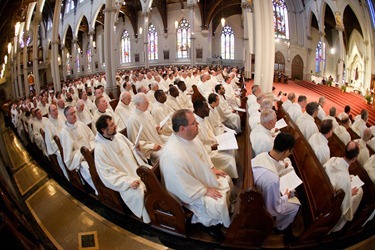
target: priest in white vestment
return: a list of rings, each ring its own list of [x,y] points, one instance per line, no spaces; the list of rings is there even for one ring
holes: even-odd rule
[[[156,100],[152,108],[151,114],[153,116],[156,123],[159,124],[167,117],[172,115],[174,111],[170,108],[171,107],[166,105],[167,97],[164,91],[162,90],[157,90],[155,93],[155,100]],[[171,119],[169,118],[162,128],[162,133],[167,136],[169,136],[173,133]]]
[[[254,103],[256,103],[257,97],[260,93],[262,93],[261,87],[258,85],[254,84],[252,87],[252,94],[248,95],[247,98],[248,98],[247,101],[247,107],[248,109],[251,108]]]
[[[35,116],[36,118],[33,124],[33,135],[34,141],[38,148],[42,151],[45,156],[48,156],[45,143],[43,138],[40,132],[40,129],[44,129],[46,121],[48,121],[48,118],[42,116],[42,114],[41,110],[37,109],[35,111]]]
[[[362,188],[351,188],[351,178],[348,170],[350,165],[355,162],[359,153],[359,148],[355,142],[352,141],[347,144],[345,153],[344,158],[338,157],[333,157],[326,162],[323,167],[324,167],[334,189],[337,190],[342,189],[345,194],[344,199],[341,205],[341,218],[332,230],[334,232],[338,231],[343,228],[346,222],[352,220],[357,209],[363,196],[363,192]]]
[[[208,81],[209,76],[208,73],[207,74],[203,74],[200,76],[200,80],[196,85],[199,91],[202,95],[203,97],[207,99],[210,93],[211,94],[213,92],[212,89],[212,87]]]
[[[146,188],[144,184],[140,179],[136,172],[137,168],[142,165],[151,168],[151,166],[147,165],[142,159],[134,146],[124,135],[117,133],[116,128],[117,128],[111,116],[103,115],[97,121],[95,125],[98,132],[95,139],[96,140],[95,155],[95,163],[96,169],[101,180],[105,186],[120,193],[120,195],[124,202],[129,208],[138,218],[142,218],[144,223],[150,223],[150,218],[144,205],[144,195]]]
[[[350,124],[350,120],[347,116],[343,116],[341,121],[341,125],[334,129],[334,132],[337,136],[344,144],[345,146],[351,139],[351,137],[348,131],[346,130],[349,128]]]
[[[63,156],[64,162],[67,168],[71,171],[80,171],[81,175],[90,186],[95,192],[97,195],[97,191],[91,177],[88,164],[84,159],[80,151],[82,146],[84,146],[90,150],[93,150],[95,147],[95,137],[89,127],[83,123],[77,120],[76,113],[74,107],[67,106],[64,111],[66,119],[67,119],[59,135],[58,134],[63,150]]]
[[[288,92],[287,100],[283,102],[282,106],[285,112],[287,112],[287,111],[291,105],[295,102],[296,97],[294,92],[290,92],[289,94]]]
[[[265,152],[260,154],[251,161],[252,168],[254,179],[254,183],[262,194],[265,204],[266,209],[272,216],[276,218],[275,225],[278,230],[284,230],[292,223],[299,209],[300,205],[295,203],[289,202],[289,198],[292,198],[292,190],[287,190],[284,194],[280,194],[280,169],[281,165],[278,163],[284,160],[288,155],[292,153],[295,142],[294,138],[290,134],[280,133],[275,139],[273,149],[269,152]]]
[[[361,111],[360,118],[355,120],[352,125],[352,130],[360,137],[362,136],[363,132],[367,127],[366,123],[368,122],[368,111],[364,109]]]
[[[135,108],[134,104],[130,101],[132,101],[132,96],[129,92],[125,91],[123,91],[120,96],[120,99],[115,109],[115,115],[117,116],[118,120],[117,128],[120,131],[126,128],[126,124],[128,119]]]
[[[320,131],[312,135],[308,141],[316,155],[320,163],[323,165],[330,159],[330,149],[328,145],[328,139],[332,136],[333,130],[333,125],[332,120],[326,119],[321,122]]]
[[[164,144],[168,139],[168,137],[160,135],[162,134],[160,126],[156,124],[154,119],[148,110],[149,105],[148,100],[146,94],[142,93],[138,93],[138,94],[134,96],[133,101],[136,107],[130,116],[127,122],[127,129],[128,137],[134,144],[135,142],[141,126],[141,124],[143,128],[139,137],[139,141],[141,148],[142,153],[146,158],[151,160],[152,164],[156,163],[160,156],[161,150]]]
[[[253,130],[259,123],[260,125],[261,117],[261,112],[266,109],[271,109],[273,108],[273,104],[270,99],[264,98],[263,98],[259,108],[255,113],[255,111],[250,114],[249,121],[250,128]],[[262,96],[264,94],[261,94],[258,96]]]
[[[119,120],[119,119],[112,109],[109,108],[110,106],[103,96],[100,96],[95,99],[95,103],[97,107],[97,109],[94,113],[94,115],[92,119],[92,124],[91,128],[94,134],[96,134],[96,126],[94,125],[99,118],[100,116],[105,115],[103,114],[110,115],[114,120],[115,124],[118,124]]]
[[[351,107],[348,105],[347,104],[344,108],[344,111],[340,113],[337,117],[338,119],[343,120],[344,117],[348,117],[349,119],[349,125],[351,128],[352,124],[352,123],[350,119],[351,113],[350,115]]]
[[[196,137],[198,133],[198,122],[196,121],[192,112],[188,110],[179,110],[173,115],[172,122],[174,132],[165,146],[160,158],[160,164],[162,179],[168,192],[173,196],[184,206],[194,213],[191,221],[193,224],[200,223],[207,227],[222,224],[226,227],[230,226],[229,206],[229,202],[231,187],[231,178],[222,171],[215,168],[201,141]]]
[[[194,103],[194,115],[196,120],[199,124],[199,129],[198,138],[201,140],[215,167],[223,171],[227,174],[232,178],[238,178],[237,166],[235,157],[236,155],[236,150],[228,150],[218,151],[218,144],[214,134],[213,129],[210,124],[208,120],[204,119],[209,116],[209,110],[207,102],[198,98]]]
[[[223,123],[230,128],[234,129],[237,133],[241,133],[241,121],[239,115],[230,107],[225,99],[225,91],[224,87],[220,84],[216,85],[215,90],[217,93],[219,97],[220,101],[219,100],[218,112]]]
[[[335,107],[331,107],[329,111],[329,115],[324,118],[324,119],[328,119],[332,120],[333,128],[334,129],[336,129],[339,125],[336,119],[336,109]]]
[[[179,92],[176,86],[170,86],[169,91],[169,95],[165,103],[171,110],[176,111],[182,108],[177,98],[179,97]]]
[[[319,104],[317,116],[322,122],[323,118],[324,120],[326,116],[325,110],[324,112],[324,107],[326,103],[326,100],[324,96],[321,96],[319,99],[318,104]]]
[[[85,108],[85,106],[84,101],[80,99],[80,100],[77,101],[76,108],[78,120],[82,122],[87,125],[91,125],[93,117],[93,116],[89,110]]]
[[[306,107],[307,101],[307,100],[306,96],[302,95],[301,94],[298,98],[297,103],[292,103],[286,112],[287,112],[292,120],[296,123],[298,118],[302,115],[303,112],[301,111]]]
[[[358,143],[359,150],[359,154],[357,158],[358,161],[363,167],[370,157],[369,149],[367,148],[367,144],[369,141],[372,135],[371,133],[371,129],[366,127],[362,135],[362,138],[354,140]]]
[[[177,85],[179,89],[179,94],[178,98],[180,105],[181,108],[193,110],[193,103],[192,105],[191,95],[189,95],[187,94],[187,90],[186,83],[183,81],[179,81]]]
[[[297,120],[296,124],[299,128],[301,132],[304,136],[307,141],[309,140],[312,135],[318,132],[319,132],[317,125],[315,124],[315,120],[314,118],[316,117],[318,108],[318,104],[315,102],[311,102],[306,105],[306,110]]]
[[[94,113],[97,109],[97,108],[93,102],[89,99],[87,94],[85,91],[81,93],[81,99],[84,103],[85,105],[85,109],[89,111],[91,114],[95,114]]]
[[[370,178],[374,183],[375,185],[375,155],[372,155],[364,165],[363,168],[364,166],[364,168],[367,172]]]
[[[55,104],[51,104],[49,108],[49,114],[48,121],[46,121],[44,125],[46,147],[48,155],[56,155],[57,160],[60,167],[66,179],[69,180],[68,174],[64,164],[62,160],[60,152],[54,138],[55,135],[59,135],[66,121],[65,116],[60,116],[57,108]]]
[[[270,130],[274,129],[277,120],[275,111],[271,109],[264,109],[261,114],[260,117],[260,124],[256,125],[250,134],[250,139],[254,153],[253,157],[254,157],[263,152],[269,152],[273,147],[274,140],[272,131]]]
[[[220,116],[217,110],[218,110],[217,106],[218,107],[220,100],[217,94],[211,93],[208,97],[208,106],[210,110],[209,117],[205,119],[207,119],[211,125],[214,131],[214,133],[216,136],[224,133],[225,129],[225,128],[224,124],[221,121]]]

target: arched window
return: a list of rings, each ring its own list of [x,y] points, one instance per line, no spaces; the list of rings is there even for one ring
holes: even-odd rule
[[[87,70],[90,71],[91,71],[91,58],[92,60],[91,55],[91,47],[89,43],[87,46],[86,56],[87,54]]]
[[[129,63],[130,61],[130,38],[129,34],[127,30],[125,30],[122,35],[121,42],[121,63]]]
[[[148,42],[149,40],[148,46],[149,60],[157,60],[158,58],[158,35],[155,26],[152,24],[149,25],[148,34]]]
[[[66,57],[66,72],[68,76],[71,74],[70,60],[70,56],[68,52],[66,55],[67,59]]]
[[[67,13],[71,10],[73,10],[75,6],[74,5],[74,0],[66,0],[65,11],[65,13]]]
[[[375,27],[375,13],[374,6],[371,0],[367,0],[368,8],[370,12],[370,16],[372,21],[373,27],[374,29]]]
[[[190,39],[191,32],[190,31],[190,25],[186,18],[182,18],[177,28],[177,57],[178,59],[183,58],[187,58],[189,57]]]
[[[273,0],[274,21],[274,23],[275,37],[285,39],[289,39],[289,32],[288,17],[287,8],[285,2],[285,0]]]
[[[78,45],[77,43],[76,61],[76,65],[77,73],[81,72],[80,65],[80,61],[81,49]]]
[[[234,35],[233,30],[229,25],[225,25],[223,28],[221,36],[221,55],[222,59],[234,59]]]
[[[316,73],[321,72],[322,68],[321,67],[325,68],[325,44],[320,41],[319,41],[316,48]],[[321,64],[322,63],[324,64]]]

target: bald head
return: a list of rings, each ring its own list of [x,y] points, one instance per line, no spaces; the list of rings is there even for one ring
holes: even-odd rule
[[[363,132],[362,138],[365,142],[369,141],[372,135],[371,130],[370,128],[365,128],[365,130]]]

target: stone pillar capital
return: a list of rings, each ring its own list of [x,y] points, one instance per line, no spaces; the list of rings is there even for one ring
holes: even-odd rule
[[[254,8],[253,1],[251,0],[243,0],[241,3],[241,5],[242,9],[251,11],[252,13],[254,9],[252,8]]]

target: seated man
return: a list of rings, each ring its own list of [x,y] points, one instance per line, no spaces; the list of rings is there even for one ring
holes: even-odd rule
[[[345,146],[351,139],[351,137],[348,131],[346,130],[349,128],[350,124],[350,119],[346,116],[342,116],[341,123],[338,127],[334,129],[334,132],[338,137],[344,144]]]
[[[42,116],[42,113],[40,109],[36,109],[35,112],[35,118],[36,118],[33,124],[33,135],[34,141],[38,148],[42,151],[45,156],[48,156],[45,143],[42,136],[40,132],[40,129],[43,129],[44,131],[45,127],[46,121],[48,121],[48,118]]]
[[[254,129],[252,130],[250,134],[250,138],[252,146],[254,153],[254,157],[263,152],[267,152],[271,150],[273,147],[273,142],[274,140],[273,135],[271,130],[274,129],[277,120],[275,111],[271,109],[266,109],[262,111],[260,118],[260,124],[256,125]]]
[[[128,119],[130,116],[130,115],[135,108],[134,104],[131,102],[132,98],[132,96],[129,92],[125,91],[123,91],[120,96],[120,99],[117,105],[115,110],[115,114],[118,118],[119,120],[117,125],[119,130],[120,131],[126,128],[126,124]]]
[[[364,131],[367,127],[366,123],[368,122],[368,111],[364,109],[361,112],[360,116],[356,117],[354,122],[352,126],[352,130],[361,138]]]
[[[89,171],[89,167],[87,163],[84,159],[80,151],[81,147],[84,146],[91,150],[95,148],[95,137],[89,127],[83,123],[77,120],[76,112],[74,108],[75,107],[67,106],[64,111],[66,121],[59,135],[58,134],[63,150],[63,154],[64,162],[67,168],[71,171],[80,171],[82,176],[95,192],[97,195],[97,191],[93,182]]]
[[[164,91],[162,90],[156,90],[154,94],[154,97],[155,101],[153,105],[151,113],[154,118],[156,123],[159,124],[165,119],[168,115],[173,114],[174,111],[170,106],[166,105],[167,97]],[[167,136],[169,136],[173,133],[171,120],[169,119],[164,125],[162,129],[162,133]]]
[[[369,141],[372,135],[371,133],[371,129],[366,127],[363,133],[362,138],[354,140],[358,143],[359,150],[359,154],[357,158],[358,161],[363,167],[370,157],[369,149],[367,148],[367,144]]]
[[[349,121],[349,127],[353,126],[352,125],[351,118],[352,115],[350,114],[351,108],[349,105],[347,105],[344,107],[344,111],[337,116],[338,119],[343,120],[344,117],[348,117]]]
[[[92,124],[91,128],[94,134],[96,134],[96,126],[94,125],[101,115],[105,115],[103,114],[110,115],[114,120],[115,124],[118,124],[119,120],[117,116],[117,115],[114,114],[113,110],[109,108],[110,106],[103,96],[100,96],[95,99],[95,105],[97,106],[97,110],[94,113],[94,115],[92,119]]]
[[[324,107],[326,103],[326,98],[323,96],[322,96],[319,98],[318,105],[319,103],[317,117],[322,121],[324,118],[325,120],[326,114],[324,110]]]
[[[266,109],[271,109],[273,108],[273,104],[270,99],[266,98],[263,98],[259,108],[255,113],[254,111],[251,115],[250,113],[249,122],[250,128],[253,130],[261,121],[261,112]],[[257,97],[264,95],[265,94],[261,94]]]
[[[364,168],[367,172],[371,180],[375,183],[375,154],[371,156],[368,160],[363,166]]]
[[[324,119],[328,119],[332,120],[333,128],[334,129],[336,129],[339,125],[336,119],[336,109],[335,107],[331,107],[329,111],[329,115],[324,118]]]
[[[77,101],[76,107],[78,120],[82,122],[87,125],[91,124],[92,122],[93,116],[89,110],[85,108],[85,106],[84,101],[80,99],[80,100]]]
[[[204,119],[209,116],[209,110],[207,102],[204,100],[198,99],[193,102],[194,108],[194,115],[196,119],[199,124],[199,130],[198,137],[204,145],[207,152],[210,156],[213,163],[218,169],[222,170],[232,178],[238,178],[237,166],[235,156],[237,151],[232,150],[217,151],[218,144],[214,134],[213,129],[208,120]]]
[[[317,115],[318,109],[318,104],[315,102],[311,102],[306,105],[306,110],[302,115],[301,114],[297,120],[296,124],[299,128],[301,132],[304,136],[307,141],[308,141],[313,134],[319,132],[319,131],[314,119]]]
[[[148,100],[146,94],[142,93],[138,93],[138,94],[134,96],[133,100],[135,107],[134,111],[131,114],[127,122],[127,129],[128,137],[134,144],[139,131],[142,124],[143,128],[139,138],[139,142],[141,146],[141,152],[146,158],[151,160],[152,164],[156,163],[160,156],[160,151],[162,147],[169,137],[162,136],[160,127],[156,124],[154,119],[148,110],[149,105]]]
[[[176,111],[180,109],[182,109],[181,108],[180,104],[178,100],[179,94],[179,92],[176,86],[170,86],[169,89],[169,95],[165,103],[165,105],[169,107],[169,109],[174,110],[172,111]]]
[[[352,141],[347,144],[344,157],[333,157],[326,162],[323,167],[324,167],[334,189],[337,190],[341,189],[344,191],[345,195],[344,199],[341,205],[341,218],[332,230],[332,232],[336,232],[343,228],[346,222],[352,220],[362,198],[363,194],[362,188],[351,188],[351,178],[348,170],[350,165],[355,162],[359,153],[359,149],[357,143]]]
[[[323,165],[330,159],[330,149],[328,145],[328,139],[332,136],[333,130],[333,125],[332,120],[328,119],[321,121],[320,131],[312,135],[308,141],[316,155],[320,163]]]
[[[230,128],[234,129],[237,133],[241,133],[241,123],[240,118],[236,111],[231,108],[225,99],[225,88],[220,84],[215,85],[215,90],[219,97],[220,101],[219,100],[218,112],[223,123]]]
[[[302,110],[306,107],[307,101],[307,100],[306,96],[302,95],[301,94],[298,98],[297,103],[292,103],[288,109],[289,110],[286,110],[292,120],[296,123],[298,118],[302,115]]]
[[[217,94],[211,93],[208,97],[208,106],[210,110],[208,119],[207,117],[206,119],[208,120],[212,127],[216,136],[224,133],[225,127],[223,123],[221,121],[220,116],[218,112],[218,107],[220,100]]]
[[[287,97],[287,100],[282,104],[282,108],[283,107],[285,112],[287,112],[287,111],[291,105],[295,102],[296,97],[294,92],[290,92]]]
[[[283,230],[289,226],[293,221],[299,209],[299,205],[294,203],[288,202],[288,199],[292,197],[292,193],[288,190],[282,196],[280,193],[280,178],[279,178],[282,165],[278,161],[282,161],[292,153],[295,142],[294,138],[289,134],[281,133],[276,136],[272,150],[269,152],[264,152],[255,157],[251,162],[254,178],[254,183],[263,195],[263,197],[267,211],[274,217],[276,217],[276,228],[279,230]]]
[[[160,158],[160,163],[162,178],[168,192],[172,195],[182,204],[194,213],[191,221],[193,224],[200,223],[207,227],[222,224],[228,228],[230,224],[230,219],[228,207],[231,188],[231,181],[229,176],[214,167],[201,141],[196,137],[198,133],[198,122],[195,120],[194,115],[191,111],[185,109],[175,112],[172,118],[173,128],[174,132],[165,146]]]
[[[97,129],[95,155],[95,163],[96,169],[101,180],[105,186],[120,193],[122,199],[129,208],[138,218],[143,218],[144,223],[149,223],[150,219],[144,205],[144,194],[146,187],[137,174],[136,170],[139,166],[144,165],[151,168],[142,159],[134,146],[124,135],[117,133],[116,128],[117,128],[111,116],[107,115],[103,115],[97,120],[96,125]]]

